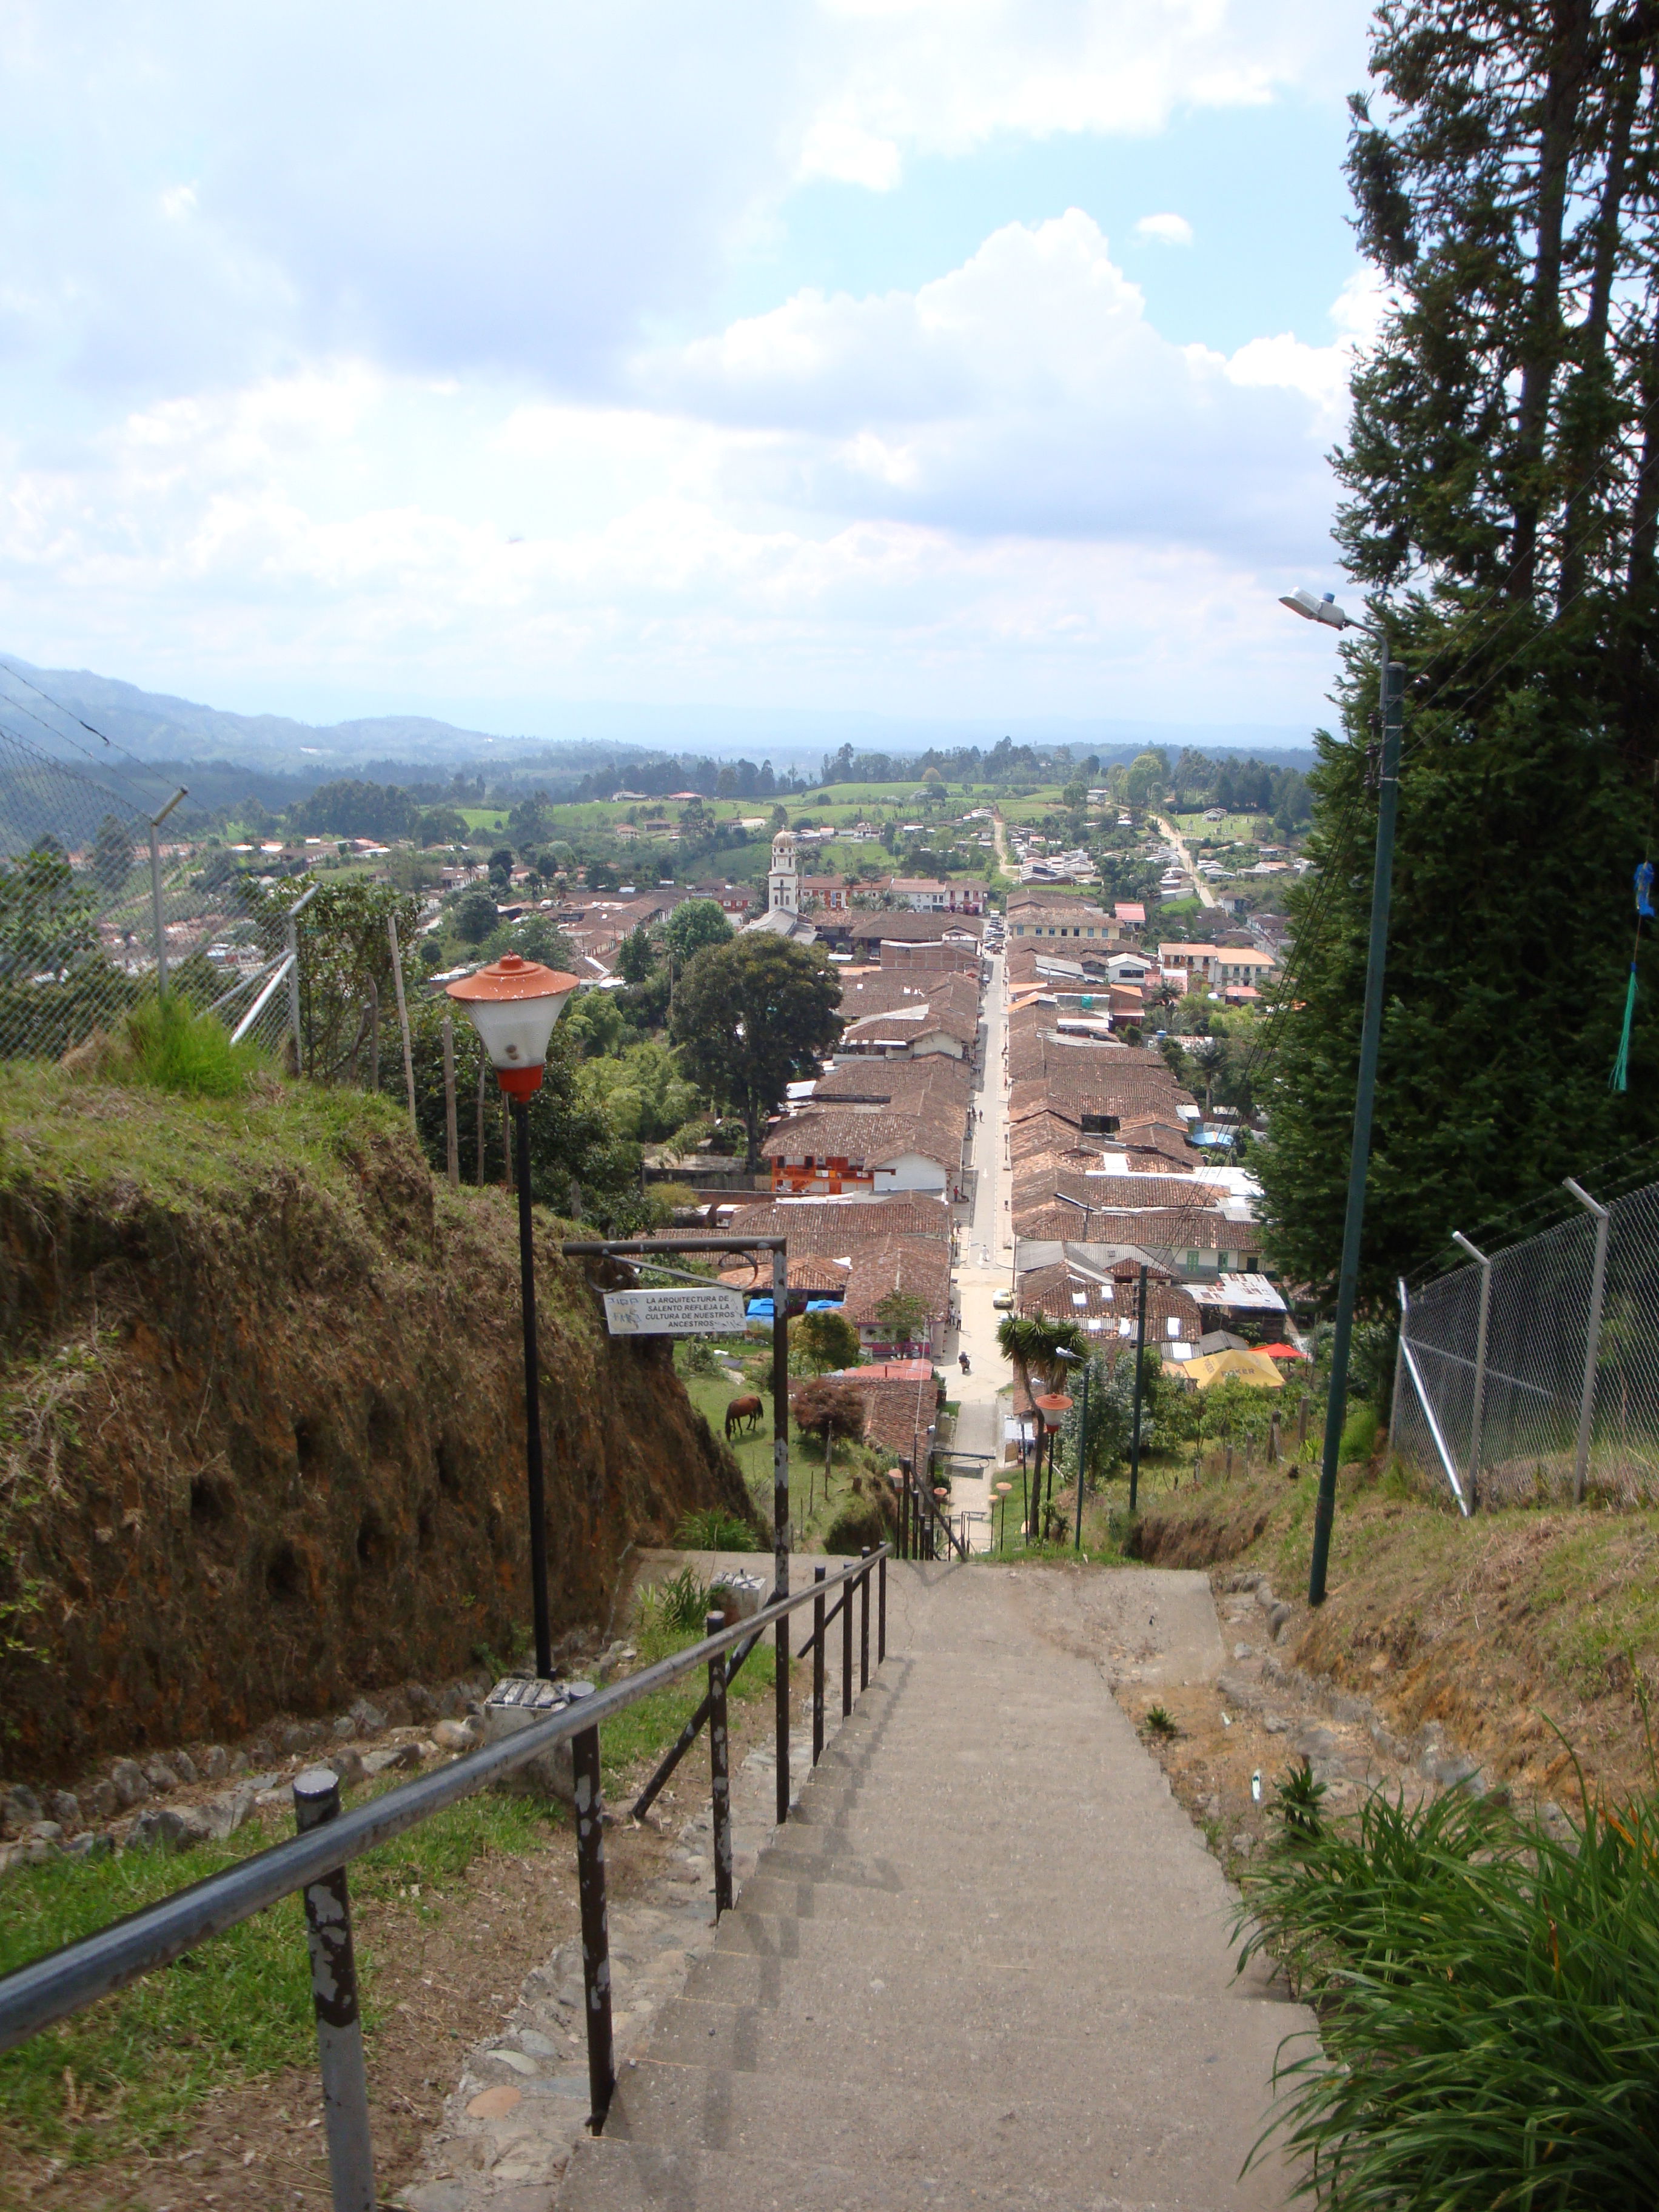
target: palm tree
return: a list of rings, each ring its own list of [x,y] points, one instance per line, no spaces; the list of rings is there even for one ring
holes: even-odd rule
[[[1030,1399],[1036,1400],[1035,1382],[1048,1392],[1054,1389],[1067,1364],[1058,1356],[1062,1349],[1086,1358],[1088,1349],[1085,1334],[1074,1321],[1041,1315],[1008,1315],[998,1324],[998,1346],[1014,1369],[1017,1379]],[[1040,1423],[1036,1433],[1033,1471],[1032,1506],[1038,1498],[1042,1429]],[[1035,1511],[1028,1516],[1028,1526],[1035,1525]]]

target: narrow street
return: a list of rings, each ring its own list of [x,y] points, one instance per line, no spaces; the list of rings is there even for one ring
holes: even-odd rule
[[[1155,815],[1152,819],[1177,853],[1193,883],[1202,904],[1207,907],[1216,907],[1219,901],[1206,882],[1198,872],[1184,839],[1176,828],[1172,818]]]
[[[952,1475],[951,1512],[988,1516],[969,1522],[969,1543],[976,1549],[990,1549],[989,1510],[1001,1448],[1003,1407],[998,1407],[998,1394],[1010,1383],[1010,1371],[997,1346],[994,1295],[1012,1285],[1012,1251],[1007,1202],[1005,961],[994,957],[983,1000],[984,1030],[981,1087],[975,1099],[974,1164],[976,1172],[974,1216],[963,1228],[957,1279],[962,1322],[957,1346],[969,1356],[970,1372],[947,1376],[948,1393],[960,1406],[954,1441],[958,1452],[984,1455],[975,1474],[962,1461]],[[1001,823],[996,826],[1000,855]]]

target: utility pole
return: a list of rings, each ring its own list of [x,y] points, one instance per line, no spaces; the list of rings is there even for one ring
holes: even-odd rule
[[[1398,797],[1405,669],[1389,656],[1387,638],[1376,631],[1380,644],[1382,732],[1376,854],[1366,978],[1335,1325],[1333,1341],[1322,1470],[1315,1516],[1308,1601],[1319,1606],[1325,1599],[1340,1443],[1345,1419],[1348,1367],[1363,1230],[1381,1027]]]

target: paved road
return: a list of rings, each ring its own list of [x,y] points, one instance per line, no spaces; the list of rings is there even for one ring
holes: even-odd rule
[[[1239,2179],[1268,2108],[1274,2053],[1313,2022],[1259,1971],[1234,1980],[1229,1939],[1232,1894],[1107,1685],[1158,1641],[1164,1611],[1182,1614],[1188,1668],[1213,1664],[1220,1648],[1203,1577],[976,1567],[895,1568],[890,1575],[890,1656],[700,1960],[621,2081],[604,2136],[577,2143],[556,2203],[565,2212],[1274,2212],[1289,2191],[1274,2160]]]
[[[951,1354],[966,1351],[971,1371],[948,1376],[950,1395],[961,1404],[955,1443],[961,1452],[1000,1455],[1003,1420],[996,1396],[1010,1382],[1010,1372],[995,1344],[999,1316],[992,1304],[994,1294],[1011,1285],[1012,1253],[1007,1204],[1005,963],[999,957],[991,962],[991,979],[985,990],[982,1086],[973,1102],[981,1118],[975,1125],[975,1200],[972,1219],[962,1231],[957,1281],[962,1324]],[[963,1462],[953,1475],[951,1511],[989,1516],[993,1468],[975,1476]],[[973,1548],[989,1549],[990,1521],[985,1517],[969,1523]]]

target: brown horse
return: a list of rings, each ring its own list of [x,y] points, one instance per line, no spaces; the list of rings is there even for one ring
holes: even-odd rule
[[[761,1398],[755,1395],[745,1395],[735,1399],[729,1403],[725,1418],[725,1433],[727,1442],[731,1440],[735,1431],[747,1421],[751,1434],[755,1432],[763,1416],[764,1408]]]

